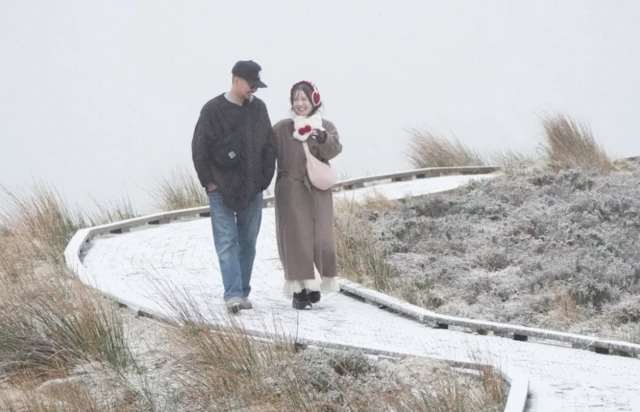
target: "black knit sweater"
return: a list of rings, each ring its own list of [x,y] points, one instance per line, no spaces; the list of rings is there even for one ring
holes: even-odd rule
[[[194,131],[192,143],[192,157],[201,185],[205,187],[210,183],[216,184],[227,206],[236,211],[243,210],[254,197],[269,186],[274,176],[276,159],[275,138],[266,106],[263,101],[255,97],[241,106],[228,101],[222,94],[207,102],[202,109]],[[224,169],[214,163],[213,152],[218,146],[221,138],[228,136],[234,131],[241,140],[240,163],[232,169]]]

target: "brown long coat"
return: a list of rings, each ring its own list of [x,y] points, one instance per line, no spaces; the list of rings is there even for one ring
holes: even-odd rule
[[[294,123],[290,118],[279,122],[274,126],[277,152],[277,174],[275,190],[276,230],[279,254],[284,270],[286,280],[309,280],[314,278],[314,261],[322,277],[337,277],[337,263],[333,213],[333,194],[331,189],[324,191],[317,189],[310,183],[306,170],[306,159],[302,143],[293,137]],[[318,143],[313,137],[307,140],[310,152],[318,159],[327,162],[341,153],[342,147],[336,127],[329,120],[323,120],[323,127],[327,133],[327,140],[323,143]]]

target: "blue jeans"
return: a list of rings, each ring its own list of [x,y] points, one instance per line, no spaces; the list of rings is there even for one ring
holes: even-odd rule
[[[245,210],[236,212],[225,205],[222,197],[218,190],[209,192],[210,210],[213,235],[224,287],[224,301],[237,297],[248,297],[251,290],[250,283],[256,251],[256,243],[262,219],[263,193],[261,192],[253,199]]]

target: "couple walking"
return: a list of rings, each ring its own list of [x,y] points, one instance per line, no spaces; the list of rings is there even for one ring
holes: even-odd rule
[[[297,309],[307,309],[320,300],[322,292],[338,291],[336,250],[333,217],[333,199],[330,187],[335,181],[335,175],[329,167],[329,161],[341,153],[342,147],[336,127],[321,116],[322,99],[316,86],[308,81],[297,82],[290,90],[291,117],[282,120],[272,126],[265,103],[253,95],[258,89],[268,87],[260,78],[261,67],[253,61],[238,61],[232,69],[232,85],[230,90],[211,99],[202,108],[195,129],[192,144],[192,157],[199,181],[208,193],[213,236],[224,286],[224,299],[229,310],[233,313],[253,308],[249,297],[251,290],[250,284],[256,250],[256,243],[262,221],[263,191],[269,187],[277,170],[275,193],[276,230],[279,255],[284,269],[284,295],[292,300],[292,306]]]

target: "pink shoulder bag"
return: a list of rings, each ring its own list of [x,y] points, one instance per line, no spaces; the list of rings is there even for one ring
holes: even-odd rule
[[[306,157],[306,166],[309,179],[313,185],[320,190],[328,190],[338,181],[338,177],[334,169],[329,165],[319,160],[310,153],[307,142],[302,141]]]

